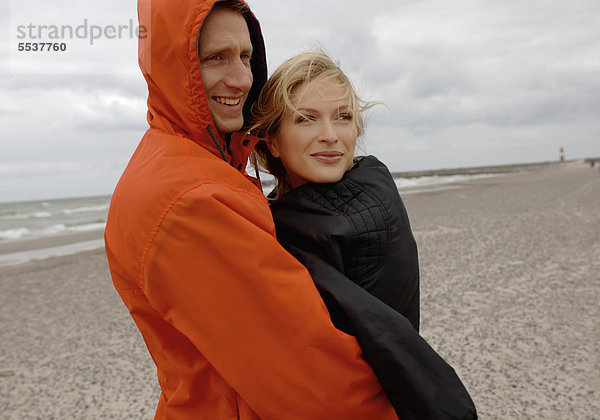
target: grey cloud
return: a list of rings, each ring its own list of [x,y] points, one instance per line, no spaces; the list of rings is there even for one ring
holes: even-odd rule
[[[559,146],[564,144],[569,157],[600,154],[597,139],[600,134],[600,26],[597,21],[600,5],[596,0],[527,2],[480,0],[453,2],[442,0],[409,0],[335,1],[309,0],[298,7],[297,3],[267,0],[249,0],[263,27],[271,72],[282,60],[305,49],[322,47],[336,57],[367,99],[381,100],[390,108],[376,107],[370,114],[366,142],[367,151],[383,156],[393,170],[507,163],[555,158]],[[101,74],[55,74],[21,75],[8,73],[8,48],[12,47],[6,37],[0,37],[0,137],[2,144],[1,165],[23,162],[45,170],[43,177],[27,179],[29,183],[43,185],[54,167],[62,169],[53,181],[71,185],[72,195],[81,190],[78,179],[94,185],[99,193],[108,193],[147,126],[145,103],[147,93],[134,50],[117,59],[105,51],[93,59],[100,61],[114,60],[112,71]],[[127,3],[112,0],[93,12],[97,22],[116,23],[135,15],[135,2]],[[84,162],[98,178],[91,179],[76,163]],[[55,11],[67,10],[68,3],[58,0],[51,5]],[[68,19],[91,18],[92,10],[83,8],[84,15],[70,15]],[[6,28],[9,14],[0,13],[0,24]],[[23,182],[9,189],[26,188]],[[60,192],[69,195],[67,186]],[[65,168],[76,171],[67,175]]]

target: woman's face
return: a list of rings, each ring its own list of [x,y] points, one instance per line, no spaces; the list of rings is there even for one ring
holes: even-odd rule
[[[295,188],[307,182],[322,183],[330,183],[339,181],[343,175],[352,165],[357,136],[357,132],[350,98],[345,90],[336,79],[323,79],[299,85],[293,92],[292,101],[298,112],[287,111],[282,118],[279,136],[267,143],[273,156],[280,158],[288,176],[291,187]]]

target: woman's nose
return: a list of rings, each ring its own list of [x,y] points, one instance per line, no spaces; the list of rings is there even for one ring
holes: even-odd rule
[[[329,143],[334,143],[338,141],[339,137],[332,122],[330,121],[326,121],[321,124],[321,129],[319,135],[319,141]]]

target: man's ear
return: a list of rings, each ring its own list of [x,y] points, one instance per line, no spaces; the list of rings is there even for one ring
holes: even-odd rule
[[[265,141],[270,153],[274,156],[272,157],[278,158],[280,157],[279,146],[279,139],[277,138],[269,138]]]

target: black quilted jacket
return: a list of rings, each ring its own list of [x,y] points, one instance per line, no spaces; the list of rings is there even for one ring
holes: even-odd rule
[[[400,418],[413,419],[472,419],[477,417],[473,402],[456,373],[428,344],[418,333],[419,321],[419,275],[416,243],[412,234],[406,211],[389,170],[372,155],[358,159],[354,167],[339,182],[332,184],[305,184],[283,195],[271,204],[279,241],[308,268],[327,306],[336,327],[356,337],[363,351],[363,356],[373,369]]]

